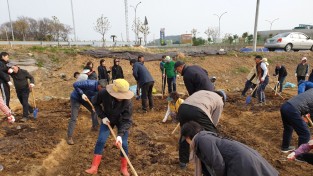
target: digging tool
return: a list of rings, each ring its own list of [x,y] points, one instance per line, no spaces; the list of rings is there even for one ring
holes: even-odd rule
[[[122,147],[121,145],[120,148],[120,149],[125,158],[126,158],[127,162],[129,165],[132,171],[135,176],[139,176],[138,175],[136,171],[130,161],[123,148]],[[109,125],[111,124],[106,124],[109,128],[111,133],[113,136],[116,141],[116,139],[117,138],[111,126]]]
[[[174,130],[173,130],[171,134],[175,134],[174,133],[180,125],[180,123],[178,123]]]
[[[278,81],[275,86],[275,95],[276,97],[278,87],[280,83],[278,82],[280,81]]]
[[[278,93],[279,97],[280,96],[284,101],[285,99],[282,95]],[[271,86],[269,84],[269,86],[275,93],[275,89]]]
[[[308,113],[306,116],[305,114],[305,117],[308,121],[311,127],[313,127],[313,123]]]
[[[247,96],[246,101],[246,103],[247,105],[251,103],[253,93],[254,93],[259,86],[259,84],[257,84],[255,88],[253,90],[251,94]]]
[[[95,109],[93,105],[87,97],[87,101],[88,103],[92,108],[93,112],[95,112]]]
[[[34,88],[31,89],[33,101],[34,106],[33,115],[34,119],[37,119],[37,115],[39,110],[36,105],[35,98]]]
[[[163,68],[162,77],[162,98],[163,98],[165,93],[166,79],[165,68]],[[163,78],[163,73],[165,75]]]
[[[3,165],[0,164],[0,172],[4,169]]]

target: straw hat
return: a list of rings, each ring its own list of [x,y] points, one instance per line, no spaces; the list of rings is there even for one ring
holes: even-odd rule
[[[129,90],[129,83],[124,79],[117,79],[113,81],[113,84],[108,85],[107,84],[106,89],[110,95],[118,99],[131,99],[134,95],[134,93]]]

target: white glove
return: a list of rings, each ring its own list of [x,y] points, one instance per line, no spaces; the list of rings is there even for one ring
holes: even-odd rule
[[[122,147],[122,140],[121,136],[117,136],[116,141],[116,145],[120,147],[121,145]]]
[[[7,82],[9,86],[12,86],[13,85],[11,81]]]
[[[175,76],[178,78],[181,76],[178,74]]]
[[[310,76],[308,75],[310,74],[306,74],[306,77]]]
[[[83,100],[88,101],[88,97],[84,94],[83,93],[82,98]]]
[[[109,125],[110,121],[107,117],[106,117],[102,119],[103,124],[108,125]]]
[[[8,68],[8,72],[10,75],[13,71],[13,69],[11,67],[9,70]]]
[[[265,79],[263,76],[261,79],[261,81],[262,83]]]
[[[293,152],[291,153],[287,156],[288,161],[289,160],[295,160],[295,152]]]
[[[10,123],[14,123],[15,121],[15,119],[13,115],[12,115],[8,117],[8,122]]]
[[[295,77],[297,77],[297,73],[295,73]]]
[[[32,89],[35,85],[32,83],[30,83],[29,87],[30,86]]]

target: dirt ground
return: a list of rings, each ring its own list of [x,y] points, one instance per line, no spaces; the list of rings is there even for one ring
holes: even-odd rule
[[[39,110],[38,119],[22,123],[18,121],[12,125],[3,120],[0,123],[0,161],[4,166],[4,170],[0,174],[10,176],[20,175],[41,176],[45,175],[52,176],[74,176],[85,175],[84,170],[90,167],[93,154],[93,150],[98,133],[90,131],[91,123],[88,112],[85,108],[81,108],[74,135],[75,146],[68,146],[65,140],[68,122],[70,115],[70,107],[69,98],[74,80],[71,75],[76,71],[80,71],[85,63],[90,60],[98,67],[100,59],[77,55],[65,56],[57,67],[42,68],[32,73],[35,77],[36,81],[35,93]],[[230,53],[224,56],[212,56],[200,58],[187,58],[183,59],[189,64],[198,64],[208,70],[210,76],[217,76],[217,81],[216,85],[217,89],[225,89],[228,95],[228,100],[224,109],[218,128],[223,135],[239,141],[255,149],[277,169],[281,175],[310,176],[313,166],[303,163],[286,161],[286,154],[280,153],[280,147],[283,129],[279,109],[284,100],[278,96],[268,87],[266,91],[267,104],[263,106],[255,106],[256,100],[253,99],[252,104],[245,105],[245,98],[240,97],[240,90],[243,88],[247,71],[254,65],[253,54]],[[136,113],[140,106],[140,101],[133,100],[134,104],[133,125],[130,131],[129,142],[130,160],[139,175],[173,175],[182,176],[193,175],[194,164],[189,164],[187,169],[181,170],[178,166],[178,153],[177,149],[179,134],[178,130],[174,135],[170,135],[176,124],[170,121],[161,123],[167,108],[166,100],[155,97],[156,111],[145,114]],[[309,62],[313,64],[313,54],[309,52],[299,52],[297,53],[267,53],[263,55],[269,59],[271,74],[272,74],[276,63],[283,63],[289,72],[287,81],[295,83],[294,70],[299,60],[304,56],[308,56]],[[120,175],[119,169],[120,165],[119,152],[113,145],[114,141],[112,136],[105,146],[104,154],[98,175]],[[158,91],[161,87],[161,80],[158,61],[145,63],[156,81],[155,86]],[[131,74],[131,68],[126,60],[121,62],[127,80],[132,84],[136,83]],[[12,106],[18,117],[22,114],[21,107],[17,100],[13,89],[11,89],[12,94]],[[297,94],[296,89],[286,89],[283,94],[285,100]],[[182,78],[178,78],[178,92],[186,94]],[[107,65],[112,65],[112,59],[106,58]],[[274,79],[272,75],[269,85],[274,86]],[[41,58],[45,54],[37,54],[36,59]],[[296,134],[292,144],[296,144]],[[17,129],[18,125],[22,129]]]

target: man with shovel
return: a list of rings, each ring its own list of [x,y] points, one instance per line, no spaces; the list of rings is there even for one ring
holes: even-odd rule
[[[265,103],[265,89],[267,85],[269,82],[268,70],[266,62],[263,62],[262,59],[263,59],[262,56],[258,55],[255,57],[256,67],[257,77],[259,81],[259,87],[257,89],[258,100],[260,104],[258,105],[263,105],[261,104]]]
[[[283,84],[287,75],[287,71],[284,65],[283,65],[279,63],[277,65],[276,63],[275,74],[272,75],[274,76],[278,76],[278,81],[275,87],[275,92],[278,87],[278,85],[280,86],[279,93],[282,93],[283,88]]]
[[[110,125],[113,129],[115,125],[118,130],[118,135],[116,139],[116,145],[123,148],[127,156],[128,154],[128,140],[129,130],[132,124],[132,120],[133,104],[131,99],[135,94],[129,90],[129,83],[124,79],[117,79],[113,81],[113,84],[106,86],[106,90],[101,91],[93,98],[92,102],[95,107],[96,111],[98,115],[102,120],[98,137],[95,147],[94,152],[94,157],[92,163],[91,168],[84,171],[90,174],[97,174],[98,168],[100,164],[105,144],[110,134]],[[121,152],[121,171],[124,176],[129,176],[127,168],[127,161],[126,157]]]
[[[29,118],[29,113],[33,113],[34,110],[32,106],[28,102],[30,91],[35,85],[34,84],[34,78],[32,75],[31,76],[27,70],[21,69],[17,66],[17,64],[11,62],[6,65],[10,68],[8,71],[14,82],[14,84],[17,96],[19,100],[23,107],[23,116],[21,120],[19,121],[26,122]],[[30,84],[28,84],[28,80],[30,80]]]
[[[226,95],[224,91],[213,91],[201,90],[194,93],[185,100],[181,105],[178,110],[177,117],[180,123],[181,128],[186,122],[194,121],[200,124],[205,130],[210,131],[216,133],[218,132],[216,127],[218,123],[221,116],[226,99]],[[181,168],[185,168],[187,163],[189,162],[189,149],[190,149],[189,145],[181,135],[179,142],[179,159]]]
[[[75,128],[79,110],[81,104],[82,105],[89,110],[88,111],[91,113],[92,124],[92,126],[91,130],[93,131],[97,131],[99,125],[96,114],[93,109],[91,105],[90,100],[96,95],[98,91],[102,90],[107,85],[107,81],[103,79],[98,81],[96,80],[92,80],[88,79],[83,81],[78,81],[73,84],[74,89],[70,96],[71,108],[71,116],[68,127],[67,138],[67,143],[70,145],[74,145],[73,137],[74,129]]]

